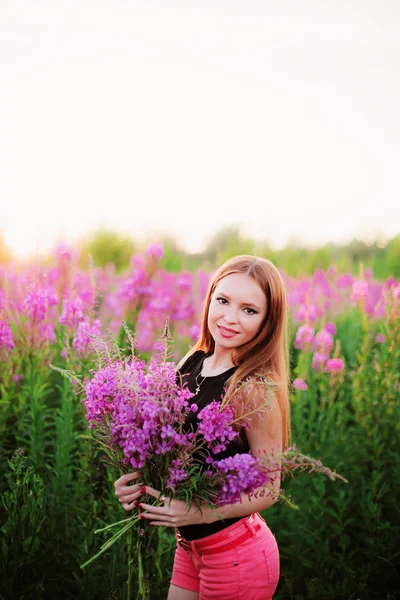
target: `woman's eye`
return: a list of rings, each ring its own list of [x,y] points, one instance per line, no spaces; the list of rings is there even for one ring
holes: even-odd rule
[[[258,314],[256,313],[258,312],[253,309],[248,307],[244,309],[246,311],[244,312],[249,311],[245,314],[253,315],[251,314]]]
[[[218,297],[217,300],[220,304],[224,304],[228,301],[224,298]]]

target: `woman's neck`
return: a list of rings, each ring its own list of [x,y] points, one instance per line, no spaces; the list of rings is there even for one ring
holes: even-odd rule
[[[211,376],[216,375],[225,371],[233,367],[234,365],[232,361],[231,355],[231,351],[225,352],[221,352],[215,349],[213,354],[205,358],[203,363],[202,374],[204,376]]]

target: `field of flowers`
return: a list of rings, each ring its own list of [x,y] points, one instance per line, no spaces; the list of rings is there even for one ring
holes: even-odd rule
[[[103,455],[94,443],[81,402],[71,382],[49,366],[68,369],[84,378],[97,363],[90,335],[102,335],[111,330],[122,348],[127,345],[122,320],[134,331],[137,350],[147,361],[168,319],[173,342],[173,358],[179,359],[198,337],[202,303],[211,273],[206,271],[171,273],[162,268],[162,247],[155,244],[132,258],[128,272],[117,274],[112,264],[82,272],[72,251],[60,245],[51,265],[0,267],[0,599],[120,599],[127,597],[126,543],[117,543],[86,569],[79,568],[107,538],[93,532],[125,515],[115,497],[113,482],[122,474],[105,464]],[[400,587],[400,466],[400,283],[393,278],[377,282],[366,268],[358,277],[336,271],[334,266],[325,271],[316,270],[312,277],[284,277],[290,310],[292,391],[292,440],[301,452],[318,459],[347,479],[347,484],[304,473],[282,483],[299,510],[276,504],[263,514],[278,541],[281,554],[281,574],[276,599],[395,599]],[[173,531],[159,531],[163,576],[153,600],[165,598],[172,564],[174,540]]]

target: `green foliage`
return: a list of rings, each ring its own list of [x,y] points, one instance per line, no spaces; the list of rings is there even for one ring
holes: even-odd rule
[[[1,581],[0,600],[7,600],[14,598],[41,598],[43,576],[40,572],[40,562],[43,555],[43,546],[41,533],[42,527],[46,519],[46,500],[45,485],[43,479],[35,473],[32,467],[27,465],[27,460],[23,452],[17,450],[9,462],[9,472],[6,476],[6,490],[1,494],[0,519],[0,551],[1,555],[0,568]]]
[[[388,243],[386,250],[386,258],[388,273],[397,278],[400,278],[400,233]]]
[[[135,244],[130,237],[117,232],[102,228],[93,234],[87,239],[82,242],[81,249],[81,263],[88,263],[88,257],[91,256],[94,267],[99,266],[103,268],[110,263],[114,265],[117,271],[127,270],[130,260],[135,250]]]
[[[327,379],[327,374],[311,372],[309,356],[301,353],[294,374],[307,380],[308,392],[298,390],[293,393],[292,412],[293,436],[302,452],[319,457],[325,465],[333,467],[350,482],[345,486],[316,477],[297,477],[284,483],[285,488],[301,509],[296,513],[274,506],[263,515],[276,535],[281,554],[282,576],[276,595],[277,600],[300,598],[315,600],[323,598],[358,598],[365,600],[376,598],[394,598],[400,582],[400,555],[397,548],[400,535],[400,512],[399,501],[400,479],[399,463],[400,411],[398,387],[398,374],[400,370],[400,327],[398,319],[389,317],[385,325],[372,325],[361,311],[350,315],[337,323],[346,359],[347,376]],[[386,336],[386,344],[377,344],[374,339],[379,327]]]

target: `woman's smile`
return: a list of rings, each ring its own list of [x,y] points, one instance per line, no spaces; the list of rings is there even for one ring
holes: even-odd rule
[[[221,335],[226,338],[231,338],[235,336],[238,332],[235,331],[231,329],[218,325],[218,328]]]

